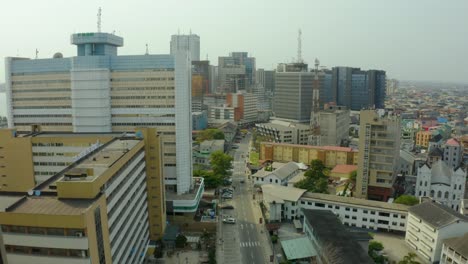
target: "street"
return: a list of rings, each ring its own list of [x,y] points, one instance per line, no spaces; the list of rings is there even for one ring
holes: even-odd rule
[[[241,263],[267,263],[268,257],[265,253],[264,247],[269,247],[264,236],[266,236],[265,232],[261,231],[263,227],[259,222],[260,214],[258,208],[254,208],[254,201],[252,198],[252,182],[247,178],[246,171],[246,160],[248,159],[250,135],[247,135],[239,144],[239,149],[230,151],[234,158],[233,165],[233,188],[235,188],[233,199],[224,201],[223,204],[230,204],[234,206],[234,210],[222,210],[221,214],[231,216],[237,219],[237,224],[221,224],[220,229],[222,241],[218,245],[221,249],[218,263],[234,264]],[[242,179],[245,183],[240,183]]]

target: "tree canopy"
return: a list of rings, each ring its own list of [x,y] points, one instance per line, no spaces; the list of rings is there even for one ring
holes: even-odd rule
[[[420,264],[420,262],[413,260],[416,258],[416,254],[412,252],[410,252],[405,256],[404,255],[403,260],[399,261],[398,264]]]
[[[220,175],[222,178],[228,175],[228,171],[232,168],[232,164],[230,163],[234,160],[233,159],[230,155],[226,154],[222,151],[216,151],[211,154],[210,159],[210,163],[212,170],[215,175]]]
[[[401,195],[393,202],[395,203],[402,204],[411,206],[414,205],[418,204],[419,202],[418,198],[415,197],[410,195]]]
[[[309,169],[304,173],[305,178],[294,185],[294,187],[304,189],[311,192],[320,193],[328,193],[328,178],[324,172],[326,168],[325,167],[322,161],[318,160],[312,160]]]
[[[206,140],[210,140],[225,139],[225,137],[224,133],[220,130],[215,128],[210,128],[212,129],[206,129],[198,133],[197,138],[197,142],[202,142]]]
[[[378,252],[382,251],[384,248],[383,244],[377,241],[372,241],[369,243],[368,250],[368,255],[373,259],[376,264],[382,264],[386,263],[386,258],[380,254]]]

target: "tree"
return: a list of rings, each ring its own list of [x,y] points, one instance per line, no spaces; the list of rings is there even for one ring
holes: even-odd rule
[[[356,170],[352,172],[349,179],[353,182],[356,182],[357,175],[357,171]]]
[[[398,264],[420,264],[420,262],[413,260],[416,258],[416,254],[412,252],[410,252],[405,256],[404,255],[403,260],[399,261]]]
[[[196,177],[203,177],[204,179],[204,183],[207,188],[216,188],[222,184],[223,182],[223,178],[221,175],[217,175],[210,171],[202,170],[194,170],[193,175]]]
[[[419,203],[419,201],[416,197],[409,195],[401,195],[394,201],[395,203],[407,205],[411,206],[415,205]]]
[[[318,160],[312,160],[308,171],[304,174],[305,178],[294,185],[294,187],[304,189],[311,192],[322,193],[328,193],[328,178],[324,172],[326,168],[325,167],[322,161]]]
[[[382,251],[384,248],[382,243],[377,241],[371,241],[369,244],[368,248],[369,252],[372,251]]]
[[[368,255],[373,259],[375,263],[380,264],[384,264],[386,260],[386,257],[383,256],[379,253],[384,249],[383,244],[377,241],[372,241],[369,243],[368,250]]]
[[[180,234],[176,237],[175,244],[177,248],[181,248],[185,247],[187,240],[187,239],[184,235]]]
[[[212,140],[225,139],[225,135],[224,134],[221,130],[215,128],[213,129],[206,129],[200,132],[199,133],[197,136],[197,142],[202,142],[206,140]]]
[[[222,179],[228,175],[228,169],[229,171],[232,167],[232,166],[231,162],[233,161],[233,158],[222,151],[216,151],[211,154],[210,159],[210,163],[212,170],[215,175],[219,175]]]

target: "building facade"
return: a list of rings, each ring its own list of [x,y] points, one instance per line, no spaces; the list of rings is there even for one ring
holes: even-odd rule
[[[306,145],[308,141],[308,137],[310,134],[310,126],[305,124],[300,123],[296,123],[278,120],[273,120],[268,123],[264,123],[256,124],[256,129],[259,134],[268,138],[273,142],[295,144]]]
[[[234,93],[240,90],[250,90],[256,81],[256,61],[254,57],[249,57],[247,52],[232,52],[229,56],[225,57],[218,57],[218,87],[220,88],[219,92]]]
[[[420,168],[418,169],[415,193],[417,197],[430,197],[434,200],[454,210],[458,211],[461,206],[461,201],[464,197],[465,192],[466,174],[465,170],[462,168],[453,169],[452,167],[449,167],[444,161],[440,160],[431,165],[425,164]]]
[[[358,152],[357,152],[350,148],[346,147],[322,146],[295,145],[293,144],[279,143],[263,142],[260,145],[260,160],[268,160],[280,162],[286,162],[293,161],[299,163],[310,164],[312,160],[318,159],[322,161],[326,167],[332,168],[338,165],[344,164],[347,165],[356,165],[357,163]]]
[[[460,236],[468,232],[468,222],[466,217],[445,206],[433,201],[428,201],[412,207],[409,209],[408,216],[408,223],[405,238],[405,242],[421,257],[428,263],[438,263],[441,258],[443,240]]]
[[[226,104],[231,107],[235,108],[234,121],[242,123],[252,123],[257,121],[257,99],[252,93],[242,92],[238,92],[236,93],[230,93],[226,95]]]
[[[359,146],[358,171],[357,176],[355,197],[385,201],[393,194],[393,185],[395,181],[399,155],[400,143],[400,117],[391,113],[378,110],[361,110],[360,115]]]
[[[191,162],[192,154],[190,150],[192,121],[191,110],[191,60],[185,49],[173,50],[174,55],[157,55],[117,56],[117,48],[123,45],[123,38],[107,33],[80,33],[71,35],[71,43],[77,46],[77,56],[65,59],[59,52],[51,59],[6,58],[6,79],[7,109],[9,117],[9,127],[16,127],[18,131],[31,131],[32,125],[39,124],[43,131],[82,132],[124,132],[133,131],[136,126],[157,127],[162,140],[163,156],[163,172],[167,189],[181,194],[189,192],[193,185]]]
[[[173,35],[171,36],[170,47],[170,53],[171,55],[175,55],[179,50],[183,50],[187,51],[190,55],[190,59],[193,61],[200,61],[200,38],[198,35],[190,33],[190,34],[186,35],[176,34],[178,35]]]
[[[441,255],[440,264],[459,264],[468,263],[468,250],[466,246],[468,243],[468,232],[465,235],[454,238],[450,238],[443,241]]]
[[[349,129],[351,121],[350,115],[350,111],[344,107],[336,106],[329,106],[328,108],[319,112],[320,132],[321,137],[320,145],[325,146],[341,146],[343,142],[347,141],[349,137]]]

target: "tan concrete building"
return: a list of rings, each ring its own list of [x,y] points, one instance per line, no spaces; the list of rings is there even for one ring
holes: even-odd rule
[[[361,110],[360,115],[359,146],[358,172],[356,182],[356,187],[355,196],[359,198],[367,198],[373,200],[378,200],[385,201],[392,195],[396,174],[400,145],[400,117],[384,111],[376,110]]]
[[[0,194],[11,193],[18,195],[26,195],[31,189],[40,191],[47,186],[58,199],[95,199],[96,191],[102,187],[101,192],[110,188],[106,195],[114,195],[112,191],[125,187],[116,196],[126,196],[126,191],[131,192],[131,187],[137,183],[130,181],[124,184],[111,188],[114,177],[113,175],[118,173],[127,175],[121,177],[141,177],[141,187],[144,192],[139,199],[146,201],[145,206],[140,209],[146,212],[146,218],[149,222],[150,237],[154,240],[161,238],[164,232],[165,220],[165,195],[162,175],[160,138],[157,134],[155,128],[137,128],[134,133],[128,135],[111,133],[76,133],[38,132],[34,134],[20,135],[13,129],[0,130],[0,136],[2,140],[0,144]],[[63,181],[64,173],[75,167],[84,167],[89,166],[101,173],[111,174],[110,178],[98,177],[89,168],[81,173],[87,173],[89,181]],[[120,164],[120,159],[129,155],[131,159],[139,160],[139,164],[133,164],[136,170],[130,170],[130,165]],[[102,163],[97,164],[87,163],[84,159],[95,153],[101,153],[102,155],[93,157],[91,161],[98,160],[102,156]],[[124,153],[114,151],[117,147],[116,142],[120,142]],[[45,177],[36,173],[42,171],[48,171],[52,174]],[[114,158],[115,164],[107,163],[107,159],[112,160],[111,154],[120,158]],[[99,186],[95,185],[94,181],[100,181]],[[93,181],[89,180],[91,176],[95,177]],[[55,162],[60,164],[50,165]],[[133,175],[139,172],[139,176]]]
[[[319,112],[320,132],[320,144],[323,146],[340,146],[341,142],[349,138],[349,129],[351,121],[350,115],[350,111],[345,108],[347,107],[339,106],[329,106],[329,107]]]
[[[416,145],[419,146],[426,148],[429,146],[429,142],[431,139],[433,135],[433,132],[429,131],[418,131],[416,134]]]
[[[346,147],[323,146],[296,145],[292,144],[278,143],[262,142],[260,148],[260,160],[268,160],[280,162],[287,162],[292,161],[306,164],[310,164],[311,160],[317,159],[321,160],[327,167],[332,168],[340,164],[346,164],[350,165],[357,164],[357,152],[350,148]]]

